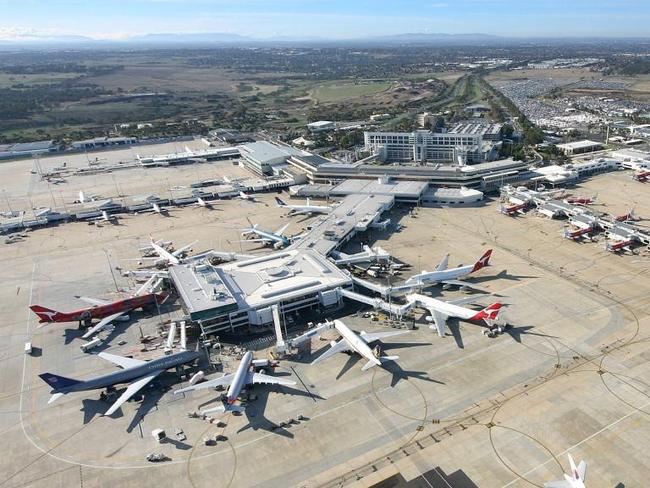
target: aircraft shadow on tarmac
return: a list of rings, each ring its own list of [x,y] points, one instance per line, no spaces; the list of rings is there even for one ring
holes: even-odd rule
[[[159,401],[171,388],[167,383],[161,381],[162,377],[172,373],[163,373],[161,377],[132,398],[126,403],[141,402],[127,428],[127,432],[132,432],[150,411],[157,407]],[[115,391],[115,395],[111,395],[111,400],[95,399],[86,399],[82,400],[82,410],[84,413],[83,423],[86,424],[93,420],[96,416],[100,416],[110,408],[111,404],[123,393],[127,386],[126,384]],[[123,408],[120,408],[109,417],[113,420],[124,416]]]
[[[522,336],[526,335],[550,338],[557,338],[556,336],[535,332],[533,332],[534,326],[514,326],[509,324],[508,327],[503,330],[501,334],[509,335],[515,342],[522,344]],[[459,349],[464,349],[464,344],[461,332],[463,327],[458,319],[453,319],[449,318],[447,324],[447,329],[450,331],[445,336],[452,335]]]
[[[272,387],[268,385],[262,385],[262,388],[255,388],[256,399],[246,405],[245,414],[249,423],[241,428],[236,432],[240,433],[248,429],[258,430],[262,430],[288,438],[293,438],[294,436],[287,428],[294,424],[289,422],[287,426],[283,426],[268,419],[265,415],[266,406],[268,401],[269,394],[277,395],[279,393],[289,394],[293,396],[307,396],[311,398],[315,398],[324,399],[318,395],[304,391],[299,389],[286,386]],[[300,422],[295,419],[294,422]]]

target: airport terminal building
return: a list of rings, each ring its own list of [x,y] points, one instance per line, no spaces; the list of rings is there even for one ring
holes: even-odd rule
[[[174,266],[170,268],[170,277],[179,293],[185,308],[191,320],[199,323],[204,334],[211,334],[223,330],[236,331],[243,327],[272,325],[274,321],[274,306],[283,320],[297,312],[307,310],[327,311],[340,305],[339,287],[352,287],[351,278],[324,256],[313,250],[290,249],[258,257],[237,261],[218,266],[202,265],[192,267]]]

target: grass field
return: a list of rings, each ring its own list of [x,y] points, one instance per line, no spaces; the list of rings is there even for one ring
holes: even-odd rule
[[[61,81],[78,77],[79,73],[60,73],[38,74],[16,74],[0,73],[0,88],[7,88],[19,84],[30,86],[38,85],[42,85],[54,83]]]
[[[122,89],[126,91],[137,90],[180,92],[203,92],[207,93],[232,92],[237,80],[226,70],[214,68],[197,68],[175,65],[154,66],[142,65],[133,65],[107,75],[87,78],[88,82],[93,83],[110,90]]]
[[[325,103],[338,102],[369,95],[373,95],[388,90],[391,86],[391,82],[379,81],[370,81],[361,83],[333,83],[320,85],[312,89],[309,96],[315,101],[319,103]]]

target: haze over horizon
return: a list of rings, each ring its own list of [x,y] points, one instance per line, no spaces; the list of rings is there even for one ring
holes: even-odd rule
[[[46,40],[63,36],[80,36],[105,40],[120,40],[148,34],[226,33],[259,39],[270,38],[317,38],[334,40],[353,39],[415,33],[422,34],[433,33],[458,34],[477,33],[507,37],[648,37],[647,25],[650,20],[650,7],[646,0],[595,1],[581,0],[566,1],[546,0],[523,5],[516,0],[475,0],[439,1],[407,0],[396,2],[296,0],[249,0],[235,3],[222,0],[126,0],[121,2],[64,0],[55,2],[40,0],[0,0],[3,15],[0,21],[0,41]]]

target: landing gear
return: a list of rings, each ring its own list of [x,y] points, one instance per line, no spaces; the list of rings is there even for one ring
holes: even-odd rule
[[[511,325],[506,323],[502,325],[495,325],[486,330],[483,331],[483,334],[490,338],[494,338],[498,335],[504,333],[504,331],[511,329]]]

